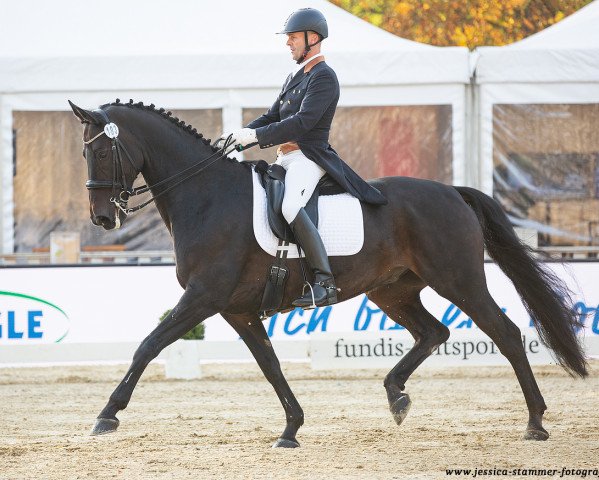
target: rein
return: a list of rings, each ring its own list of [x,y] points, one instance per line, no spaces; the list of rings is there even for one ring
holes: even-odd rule
[[[104,130],[89,140],[83,140],[84,145],[88,145],[103,135],[111,139],[112,150],[113,180],[87,180],[86,185],[87,190],[106,188],[111,188],[113,193],[110,202],[114,204],[116,209],[127,215],[139,211],[160,197],[227,156],[235,150],[242,151],[243,147],[234,145],[234,140],[231,135],[224,139],[222,146],[210,156],[150,186],[144,185],[139,187],[127,186],[123,167],[122,152],[124,152],[125,156],[136,172],[139,172],[130,154],[118,137],[119,133],[118,127],[110,121],[106,112],[100,109],[94,110],[94,112],[100,114],[106,122]],[[146,201],[134,207],[128,208],[128,201],[130,197],[140,195],[160,186],[168,183],[185,174],[188,174],[162,191],[154,195]],[[211,145],[215,147],[223,139],[218,139]],[[116,215],[117,223],[119,217]]]

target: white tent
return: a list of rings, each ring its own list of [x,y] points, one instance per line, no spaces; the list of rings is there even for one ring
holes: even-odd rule
[[[342,88],[341,106],[452,105],[453,182],[464,183],[466,172],[464,154],[465,84],[469,83],[468,50],[460,47],[438,48],[402,39],[370,25],[326,1],[265,0],[259,2],[182,0],[168,3],[157,0],[105,0],[101,2],[83,2],[76,0],[55,0],[51,2],[20,0],[1,2],[3,25],[0,31],[0,172],[2,181],[1,250],[8,253],[13,250],[12,127],[13,110],[42,111],[67,110],[67,97],[84,107],[94,107],[119,97],[123,99],[150,100],[157,105],[185,109],[222,108],[223,129],[241,126],[243,108],[269,106],[293,64],[284,46],[285,37],[274,36],[292,10],[307,6],[318,8],[327,17],[331,35],[322,47],[328,62],[336,69]]]
[[[479,160],[480,168],[479,187],[489,194],[493,189],[493,164],[494,106],[504,104],[549,104],[599,104],[599,1],[595,1],[556,24],[521,41],[502,47],[479,47],[473,54],[476,62],[475,73],[478,97],[477,102],[479,120],[477,124],[480,145]]]

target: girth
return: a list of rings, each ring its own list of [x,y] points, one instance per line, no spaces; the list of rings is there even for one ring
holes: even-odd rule
[[[286,174],[286,170],[280,165],[274,164],[269,165],[266,161],[261,160],[256,162],[251,162],[254,166],[255,170],[259,175],[260,181],[266,192],[267,202],[267,216],[270,227],[276,237],[287,242],[296,243],[291,230],[282,214],[282,206],[285,188],[284,183]],[[332,195],[345,192],[328,174],[325,174],[318,183],[312,195],[304,208],[309,217],[315,226],[318,227],[318,199],[320,195]]]

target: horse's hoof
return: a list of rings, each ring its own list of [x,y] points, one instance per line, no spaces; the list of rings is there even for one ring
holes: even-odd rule
[[[409,395],[406,393],[402,393],[391,403],[390,401],[390,410],[395,421],[400,426],[405,419],[408,413],[411,406],[411,401]]]
[[[526,440],[545,441],[549,438],[549,434],[548,432],[544,430],[532,429],[527,429],[523,436],[523,439]]]
[[[297,441],[293,440],[283,439],[285,438],[279,438],[272,446],[272,448],[296,448],[300,447],[300,445]]]
[[[114,418],[115,419],[99,418],[96,421],[94,426],[90,434],[93,436],[106,434],[111,433],[116,431],[120,423],[118,419]]]

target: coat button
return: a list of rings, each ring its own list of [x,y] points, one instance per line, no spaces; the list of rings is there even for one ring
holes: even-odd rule
[[[280,100],[280,104],[283,104],[283,100]]]
[[[289,99],[287,102],[289,105],[291,103]]]

